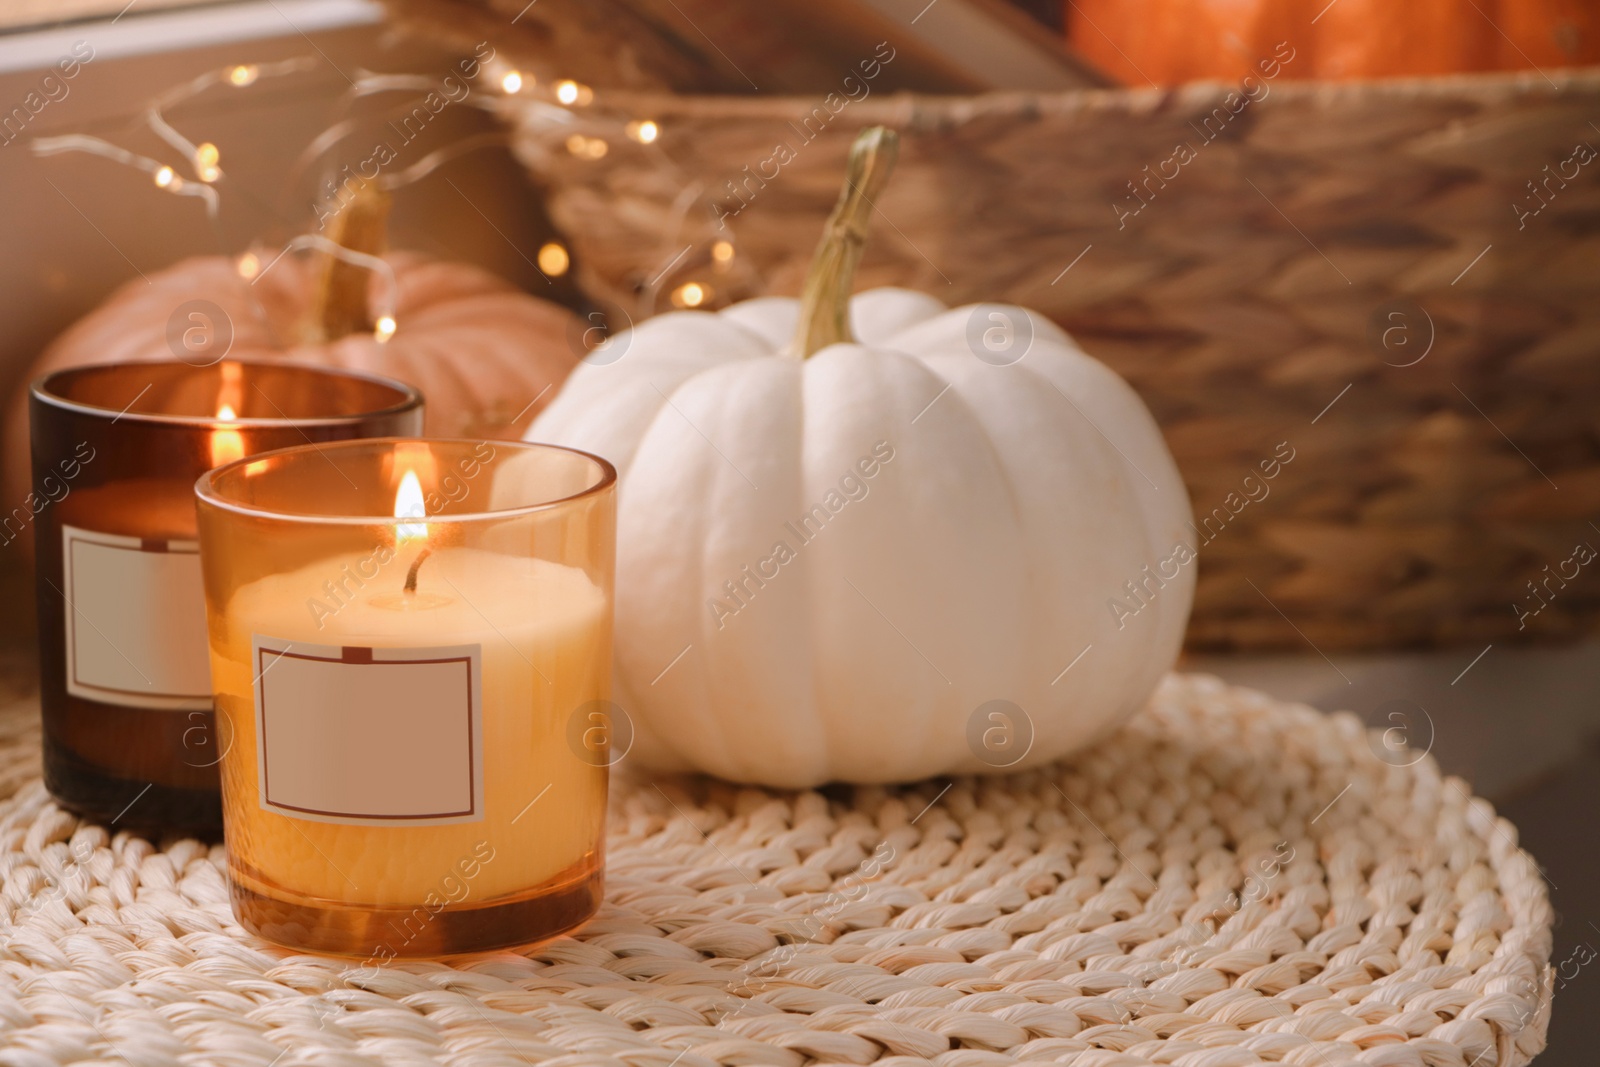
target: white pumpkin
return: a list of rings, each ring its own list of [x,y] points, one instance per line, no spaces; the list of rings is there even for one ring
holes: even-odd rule
[[[893,135],[868,130],[851,156],[852,172],[801,300],[763,297],[718,312],[670,312],[610,341],[614,361],[581,364],[526,437],[587,450],[609,459],[619,470],[615,699],[636,731],[629,761],[779,787],[810,787],[828,781],[885,782],[1046,762],[1090,741],[1139,707],[1177,656],[1193,592],[1195,564],[1171,562],[1175,544],[1192,544],[1186,488],[1151,416],[1131,388],[1042,316],[1001,304],[948,309],[930,296],[894,288],[866,292],[845,303],[874,194],[892,161]],[[984,331],[1010,323],[1033,338],[1019,362],[978,357]],[[1022,710],[994,717],[1001,700]]]

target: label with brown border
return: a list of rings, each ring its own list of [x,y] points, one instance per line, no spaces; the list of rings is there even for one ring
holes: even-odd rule
[[[259,800],[262,809],[305,820],[362,825],[427,825],[481,821],[484,817],[481,646],[385,647],[318,645],[257,634],[253,640]]]
[[[106,704],[181,711],[210,709],[212,705],[207,627],[198,543],[190,540],[153,540],[62,526],[65,613],[66,689],[73,696]]]

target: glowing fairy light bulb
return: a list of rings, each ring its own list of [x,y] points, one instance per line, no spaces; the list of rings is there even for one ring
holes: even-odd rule
[[[539,248],[536,259],[539,269],[548,276],[560,276],[566,273],[570,265],[570,256],[565,246],[558,242],[548,242]]]
[[[254,64],[249,65],[237,65],[231,68],[228,73],[228,80],[234,87],[244,87],[253,84],[259,75],[259,70]]]
[[[397,327],[395,319],[389,315],[383,315],[378,318],[374,326],[374,338],[380,344],[385,343],[395,334]]]
[[[711,250],[712,258],[719,264],[726,264],[733,259],[735,251],[732,243],[726,240],[717,240],[712,246]]]
[[[603,158],[607,153],[609,149],[608,143],[602,138],[590,138],[580,134],[573,134],[566,140],[566,147],[571,154],[580,158],[593,160]]]
[[[252,280],[259,274],[261,267],[260,258],[253,253],[247,251],[236,260],[235,267],[239,276],[246,280]]]
[[[220,152],[214,144],[207,142],[199,145],[195,151],[196,172],[201,179],[208,183],[216,181],[222,174],[218,165],[220,157]]]
[[[659,135],[659,127],[656,122],[649,120],[629,122],[625,128],[628,136],[633,140],[641,144],[649,144],[655,142]]]
[[[698,282],[691,281],[684,284],[672,292],[671,301],[675,306],[683,308],[698,308],[712,296],[710,287]]]
[[[176,179],[175,173],[170,166],[163,166],[154,172],[153,179],[155,185],[159,188],[165,189],[171,187],[174,183]]]
[[[505,74],[501,80],[501,85],[504,92],[509,95],[518,93],[524,85],[523,75],[518,71],[512,70]]]
[[[593,98],[593,92],[588,87],[569,79],[564,79],[555,84],[555,94],[558,101],[564,105],[570,106],[575,104],[582,105],[589,103]]]

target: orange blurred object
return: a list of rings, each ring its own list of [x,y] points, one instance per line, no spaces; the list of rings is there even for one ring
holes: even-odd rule
[[[1500,0],[1496,22],[1504,36],[1500,40],[1498,69],[1524,69],[1530,67],[1561,67],[1600,63],[1600,4],[1593,0]]]
[[[1172,85],[1193,80],[1238,80],[1247,77],[1335,80],[1576,66],[1600,62],[1600,4],[1592,0],[1280,0],[1065,0],[1067,35],[1074,48],[1105,73],[1129,85]]]

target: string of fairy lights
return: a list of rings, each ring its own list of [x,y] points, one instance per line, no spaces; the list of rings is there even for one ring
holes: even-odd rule
[[[212,90],[244,91],[265,81],[301,74],[318,65],[313,57],[300,57],[280,62],[230,64],[169,88],[145,107],[144,125],[179,156],[177,165],[143,155],[96,136],[75,133],[34,139],[31,146],[35,154],[87,153],[147,173],[157,191],[202,200],[214,222],[222,205],[218,185],[225,179],[220,148],[210,141],[193,141],[166,118],[174,106]],[[486,110],[503,119],[513,112],[540,151],[563,151],[581,162],[605,159],[617,139],[658,150],[663,130],[656,119],[614,114],[596,107],[594,89],[567,77],[547,81],[495,58],[482,64],[487,81],[498,93],[470,94],[454,102]],[[383,283],[375,297],[373,338],[386,343],[398,331],[395,303],[399,287],[392,268],[383,258],[348,249],[316,233],[295,235],[269,260],[253,249],[234,259],[237,275],[252,287],[285,255],[311,248],[378,274]],[[676,253],[666,254],[639,294],[642,312],[650,313],[669,279],[697,242],[679,244],[682,227],[697,205],[711,211],[699,183],[685,179],[674,210],[678,222],[668,237]],[[407,168],[375,179],[386,192],[415,182],[447,162],[478,148],[509,143],[506,134],[484,134],[462,139],[433,152]],[[362,71],[348,94],[353,98],[392,92],[432,92],[440,83],[416,74],[383,74]],[[714,282],[697,276],[664,290],[672,307],[690,309],[709,306],[718,295]],[[561,240],[548,240],[535,253],[536,267],[549,278],[564,276],[572,267],[572,253]],[[349,118],[322,132],[307,148],[297,167],[315,162],[357,127]],[[713,273],[727,273],[735,259],[735,245],[725,232],[701,237]],[[664,154],[658,162],[677,171]]]
[[[641,312],[651,313],[663,288],[671,306],[685,310],[711,306],[720,294],[713,277],[691,277],[666,289],[663,283],[690,267],[685,253],[702,248],[712,276],[727,275],[734,267],[736,252],[732,231],[708,226],[716,213],[701,180],[685,174],[661,148],[663,130],[658,120],[629,115],[619,116],[598,106],[594,90],[574,80],[561,78],[550,81],[546,90],[535,74],[492,60],[484,65],[504,95],[480,105],[502,114],[512,112],[534,144],[523,147],[549,153],[560,149],[579,160],[593,162],[607,157],[614,141],[624,139],[655,153],[652,162],[675,179],[681,193],[673,206],[660,258],[646,274],[638,295]],[[553,241],[539,249],[538,266],[548,274],[564,273],[571,263],[567,248]],[[685,237],[682,229],[698,214],[708,225],[693,235]]]

